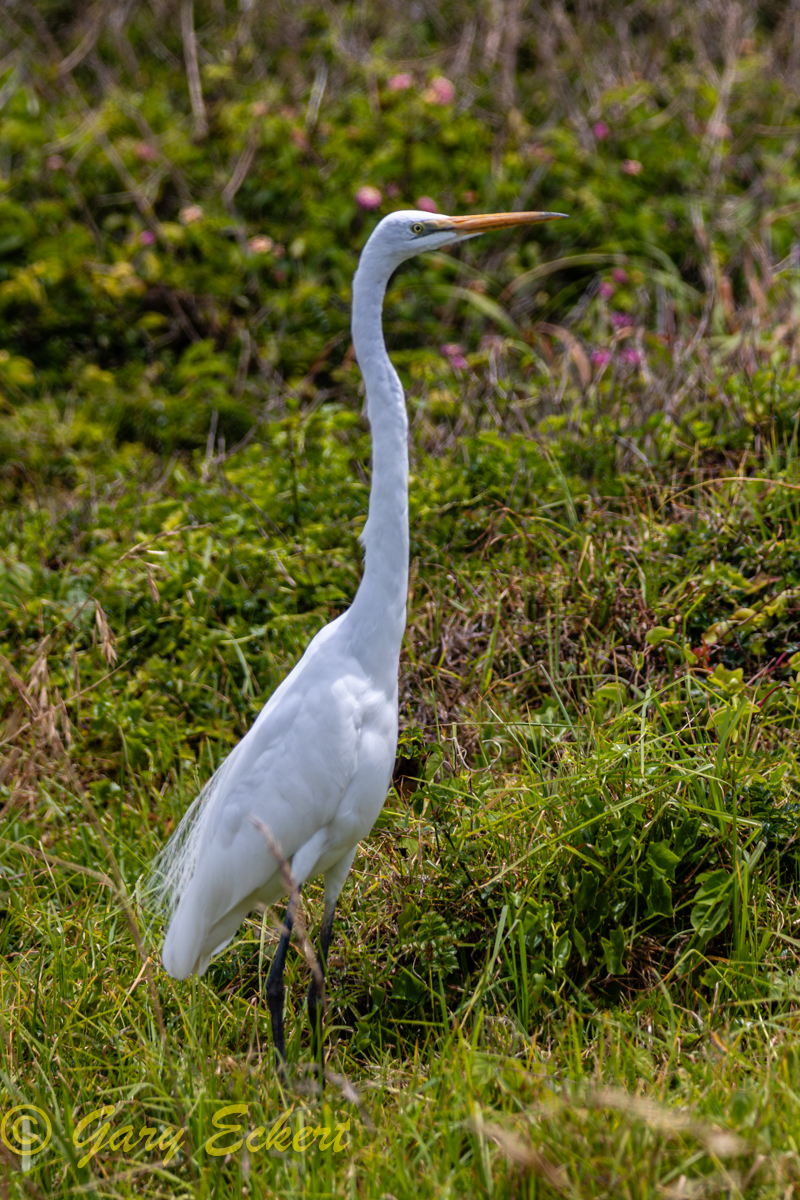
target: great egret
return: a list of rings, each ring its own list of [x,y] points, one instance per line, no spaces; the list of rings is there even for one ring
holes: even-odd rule
[[[403,389],[387,353],[382,332],[382,304],[389,277],[404,259],[494,230],[552,220],[566,214],[527,212],[451,217],[413,210],[391,213],[378,224],[364,248],[353,282],[352,332],[355,352],[366,386],[373,458],[368,517],[361,539],[365,549],[364,574],[350,608],[315,635],[302,658],[269,699],[253,725],[193,803],[154,866],[151,876],[157,897],[170,917],[161,957],[166,971],[177,979],[204,973],[212,956],[228,945],[247,913],[291,894],[285,922],[266,986],[277,1064],[282,1073],[285,1061],[283,975],[297,892],[286,887],[286,862],[298,889],[310,878],[324,873],[324,907],[318,964],[307,998],[314,1045],[319,1035],[318,1010],[336,903],[360,842],[376,822],[389,787],[397,745],[399,655],[406,622],[409,553],[407,417]]]

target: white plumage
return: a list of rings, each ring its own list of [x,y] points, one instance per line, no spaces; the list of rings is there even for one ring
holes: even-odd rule
[[[247,913],[259,904],[272,905],[287,894],[280,867],[257,823],[263,825],[286,860],[298,885],[323,873],[325,889],[321,969],[327,952],[334,909],[360,840],[368,834],[381,810],[391,779],[398,733],[398,664],[406,617],[409,548],[407,418],[402,387],[385,349],[381,324],[383,296],[391,273],[408,257],[494,228],[553,219],[562,213],[518,213],[454,218],[407,210],[383,218],[366,244],[354,279],[352,330],[357,359],[365,380],[373,447],[373,469],[368,518],[362,538],[365,549],[364,575],[351,607],[314,637],[299,663],[273,694],[252,726],[192,805],[150,872],[150,887],[170,918],[161,958],[167,972],[179,980],[205,971],[212,956],[227,946]],[[293,914],[291,908],[267,986],[278,1064],[284,1059],[282,973]],[[312,980],[309,1005],[314,1025],[320,991]]]

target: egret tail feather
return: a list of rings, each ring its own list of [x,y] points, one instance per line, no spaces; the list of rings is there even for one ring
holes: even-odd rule
[[[241,742],[229,755],[201,790],[183,817],[167,843],[153,862],[145,878],[141,891],[143,907],[150,916],[149,927],[162,917],[169,923],[196,871],[205,827],[213,809],[216,797],[224,795],[225,783],[234,767]]]

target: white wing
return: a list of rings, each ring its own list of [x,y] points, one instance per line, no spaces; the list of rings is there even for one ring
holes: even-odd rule
[[[211,956],[227,944],[248,911],[258,903],[272,904],[286,893],[278,865],[251,817],[264,824],[300,882],[337,862],[368,832],[385,798],[394,754],[392,720],[396,731],[396,699],[377,692],[349,648],[343,615],[319,633],[297,666],[275,692],[244,739],[237,745],[189,810],[154,866],[152,877],[159,902],[172,915],[162,954],[165,969],[177,979],[205,970]]]

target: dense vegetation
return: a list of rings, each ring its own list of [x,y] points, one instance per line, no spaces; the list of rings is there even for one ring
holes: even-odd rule
[[[796,1051],[800,701],[800,168],[800,18],[794,6],[710,0],[337,4],[171,0],[86,5],[3,2],[0,19],[0,1008],[0,1196],[344,1195],[790,1197],[800,1185],[800,1057]],[[175,985],[158,966],[159,927],[142,903],[140,877],[182,812],[317,630],[353,598],[369,484],[369,433],[348,331],[350,282],[360,249],[381,213],[419,203],[448,212],[557,208],[569,221],[485,238],[408,263],[390,284],[386,337],[406,387],[412,428],[412,574],[396,784],[345,889],[330,962],[329,1084],[322,1098],[300,1068],[287,1101],[274,1075],[263,983],[277,935],[272,916],[255,914],[203,979]],[[209,1150],[215,1112],[239,1102],[243,1133],[291,1111],[292,1131],[351,1120],[348,1148]],[[288,963],[290,1060],[308,1059],[303,1003],[309,973],[301,951]],[[41,1154],[18,1154],[45,1113],[53,1139]],[[159,1131],[149,1142],[108,1138],[129,1123]],[[319,919],[321,890],[303,896],[309,926]]]

